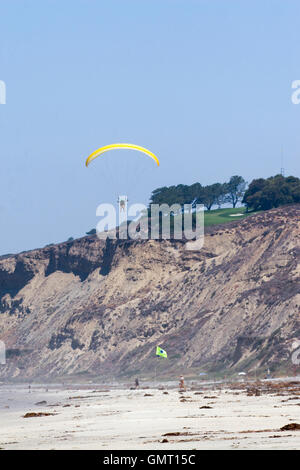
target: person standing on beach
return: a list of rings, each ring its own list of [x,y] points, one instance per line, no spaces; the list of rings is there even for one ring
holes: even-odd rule
[[[139,381],[137,377],[135,380],[135,387],[136,389],[139,388]]]
[[[186,391],[186,387],[184,382],[184,378],[182,374],[179,378],[179,390],[182,391]]]

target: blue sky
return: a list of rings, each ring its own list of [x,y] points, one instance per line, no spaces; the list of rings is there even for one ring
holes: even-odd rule
[[[0,254],[30,249],[84,235],[86,231],[97,225],[96,206],[102,202],[114,202],[119,194],[127,194],[130,202],[148,202],[151,191],[159,186],[200,181],[203,185],[228,180],[232,174],[241,174],[248,182],[255,177],[267,177],[280,172],[282,147],[286,172],[300,177],[300,107],[291,103],[291,82],[300,78],[299,42],[300,38],[300,4],[298,0],[247,1],[227,0],[62,0],[0,0],[0,80],[6,81],[7,103],[0,106],[0,145],[1,167],[0,204]],[[161,166],[157,167],[151,159],[130,151],[113,152],[96,161],[87,169],[84,165],[86,156],[100,146],[115,142],[129,142],[147,147],[160,158]]]

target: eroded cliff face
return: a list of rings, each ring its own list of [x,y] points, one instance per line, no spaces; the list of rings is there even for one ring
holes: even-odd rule
[[[93,236],[12,256],[0,258],[0,339],[5,342],[7,350],[7,364],[0,366],[0,377],[20,379],[50,379],[60,376],[103,377],[135,374],[152,375],[155,364],[166,375],[183,370],[232,370],[251,369],[256,365],[276,370],[286,367],[292,369],[291,354],[293,340],[300,339],[300,216],[300,206],[291,206],[254,215],[242,221],[210,228],[206,232],[204,247],[198,251],[189,251],[183,242],[159,241],[148,240],[143,242],[100,240]],[[158,363],[153,352],[157,344],[167,350],[169,359]]]

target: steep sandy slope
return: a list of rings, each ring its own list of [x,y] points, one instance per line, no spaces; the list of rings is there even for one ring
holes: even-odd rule
[[[58,376],[115,376],[135,374],[152,375],[155,368],[166,375],[188,370],[197,373],[201,370],[233,370],[250,369],[256,366],[273,370],[292,369],[291,352],[293,340],[300,339],[300,263],[300,206],[291,206],[251,216],[241,221],[211,228],[206,231],[204,247],[198,251],[187,251],[185,242],[153,241],[140,242],[102,241],[93,236],[12,256],[0,258],[0,339],[5,342],[7,349],[7,364],[0,366],[0,378],[54,378]],[[156,360],[153,349],[158,344],[168,351],[169,360]]]

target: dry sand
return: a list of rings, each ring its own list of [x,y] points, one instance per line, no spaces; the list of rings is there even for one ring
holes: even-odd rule
[[[52,386],[47,392],[45,386],[32,386],[30,394],[27,386],[5,385],[0,386],[0,449],[101,449],[110,450],[121,449],[176,450],[199,449],[300,449],[300,430],[279,430],[283,426],[293,423],[300,423],[300,383],[289,385],[267,384],[262,382],[256,385],[236,384],[203,390],[200,385],[181,394],[175,389],[161,390],[152,388],[135,390],[75,387]],[[25,413],[44,413],[48,415],[24,418]]]

